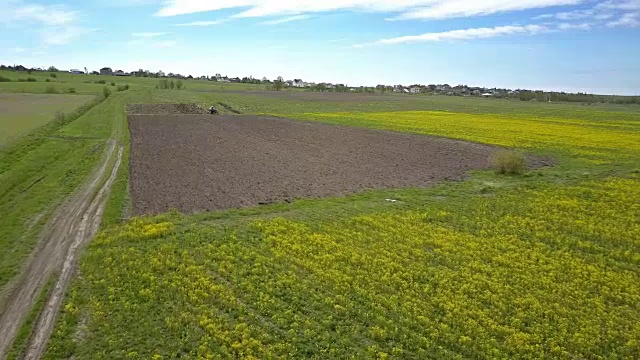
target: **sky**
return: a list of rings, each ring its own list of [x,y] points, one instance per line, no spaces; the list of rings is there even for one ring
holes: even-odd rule
[[[246,76],[289,79],[300,78],[306,81],[344,83],[352,86],[386,84],[441,84],[534,89],[628,95],[640,95],[640,0],[109,0],[0,0],[0,63],[44,68],[53,65],[61,69],[86,68],[94,71],[106,66],[127,71],[142,69],[195,75]]]

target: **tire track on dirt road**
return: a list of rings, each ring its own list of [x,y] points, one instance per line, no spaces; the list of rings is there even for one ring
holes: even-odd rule
[[[53,290],[39,316],[28,345],[25,359],[38,359],[43,354],[65,294],[75,269],[79,252],[85,244],[93,238],[99,228],[110,190],[122,160],[123,146],[114,140],[109,140],[107,149],[101,163],[84,185],[64,204],[58,208],[43,230],[40,241],[21,272],[14,282],[8,286],[0,302],[4,306],[0,313],[0,359],[5,359],[19,329],[52,274],[60,273]],[[117,148],[117,157],[112,161]],[[105,180],[110,169],[109,177]]]

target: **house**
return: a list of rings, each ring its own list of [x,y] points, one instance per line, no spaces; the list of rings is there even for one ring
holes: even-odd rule
[[[84,72],[80,70],[76,69],[71,69],[69,72],[73,74],[84,74]]]
[[[124,71],[120,70],[116,70],[118,71],[115,71],[114,75],[117,76],[127,76],[127,75]]]
[[[445,85],[437,85],[435,89],[435,92],[442,93],[442,92],[447,93],[451,91],[451,86],[447,84],[443,84]]]
[[[101,69],[100,70],[100,75],[109,75],[109,76],[113,75],[113,70],[109,67],[105,67]]]
[[[307,83],[305,82],[301,79],[294,79],[294,80],[291,86],[299,88],[302,88],[307,86]]]
[[[412,87],[409,89],[409,93],[414,94],[419,94],[421,90],[419,87]]]
[[[495,95],[492,93],[484,93],[480,95],[483,97],[487,97],[485,98],[489,97],[493,97]]]

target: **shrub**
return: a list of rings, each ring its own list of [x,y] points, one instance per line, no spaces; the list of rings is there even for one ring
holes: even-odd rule
[[[26,80],[28,81],[26,82],[37,82],[37,79],[36,79],[32,77],[28,77]]]
[[[109,83],[112,85],[110,86],[116,86],[116,83],[114,82]]]
[[[96,82],[94,83],[101,84],[106,84],[106,81],[104,80],[98,80],[93,82]]]
[[[18,81],[19,82],[26,82],[27,80],[23,78],[19,78]]]
[[[48,78],[45,79],[46,82],[50,82],[52,80]]]
[[[109,88],[105,87],[104,86],[103,91],[104,98],[108,98],[111,94],[111,90]]]
[[[57,74],[53,73],[50,73],[50,77],[53,78],[57,78]]]
[[[165,79],[161,79],[156,87],[156,88],[161,89],[168,89],[169,87],[169,80]]]
[[[67,89],[67,93],[76,93],[76,89],[72,87],[71,87]]]
[[[511,150],[504,150],[494,154],[491,160],[491,164],[494,169],[497,173],[504,174],[519,174],[523,172],[526,168],[525,158],[523,154],[517,151]]]
[[[54,94],[58,93],[58,92],[54,86],[49,86],[45,89],[45,93],[50,94]]]
[[[179,90],[183,88],[183,82],[181,80],[177,80],[176,84],[176,88]]]
[[[8,78],[3,76],[0,76],[0,82],[11,82],[11,79]]]
[[[119,85],[117,88],[117,91],[125,91],[129,89],[129,85],[127,84],[123,85]]]

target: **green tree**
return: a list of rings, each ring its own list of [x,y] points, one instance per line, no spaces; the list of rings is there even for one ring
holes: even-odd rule
[[[280,91],[282,88],[284,84],[284,81],[282,77],[280,76],[279,75],[275,82],[274,80],[273,86],[276,91]]]

